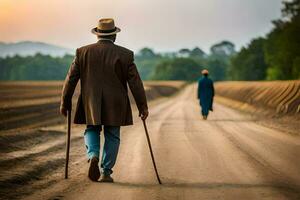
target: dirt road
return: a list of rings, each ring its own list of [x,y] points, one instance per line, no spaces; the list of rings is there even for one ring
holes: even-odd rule
[[[86,176],[88,165],[85,160],[83,141],[74,143],[71,147],[71,166],[70,179],[66,181],[62,180],[52,185],[50,189],[42,190],[27,199],[41,198],[60,199],[103,199],[107,200],[114,199],[243,199],[300,199],[300,141],[299,137],[258,125],[254,118],[215,103],[215,110],[209,117],[208,121],[202,121],[197,101],[195,97],[195,85],[190,85],[176,96],[167,100],[155,104],[150,107],[150,116],[147,122],[157,164],[163,185],[157,185],[142,125],[136,118],[134,126],[122,128],[120,153],[115,167],[113,176],[115,180],[115,184],[97,183],[90,182]],[[82,135],[83,127],[76,127],[72,138]]]

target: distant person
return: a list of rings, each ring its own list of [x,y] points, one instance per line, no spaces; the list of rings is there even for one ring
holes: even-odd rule
[[[208,77],[209,73],[208,70],[204,69],[201,73],[202,73],[203,77],[198,80],[198,98],[200,101],[200,105],[202,109],[202,115],[204,120],[206,120],[208,116],[209,112],[209,110],[213,111],[213,104],[214,92],[214,88],[213,81],[209,78]]]
[[[144,87],[134,62],[134,55],[132,51],[120,46],[114,44],[116,39],[116,35],[120,30],[114,23],[114,19],[100,19],[97,27],[92,29],[92,33],[97,35],[98,41],[92,44],[78,48],[76,51],[76,55],[71,65],[65,80],[62,93],[60,112],[66,117],[67,111],[71,111],[72,104],[71,101],[77,83],[80,79],[81,91],[78,100],[74,120],[74,124],[86,124],[86,128],[84,133],[84,137],[88,158],[90,163],[88,176],[92,181],[96,181],[100,178],[100,182],[113,182],[111,175],[117,158],[120,141],[120,126],[133,125],[132,113],[127,91],[127,82],[133,95],[139,111],[139,115],[144,121],[148,115],[148,109]],[[102,173],[100,173],[99,166],[100,138],[100,133],[102,130],[103,125],[105,139],[101,163]]]

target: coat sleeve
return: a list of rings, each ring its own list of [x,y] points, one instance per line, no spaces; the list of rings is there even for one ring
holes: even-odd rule
[[[73,61],[70,66],[69,70],[65,79],[62,91],[61,102],[61,107],[63,107],[67,109],[67,110],[71,110],[72,106],[72,97],[77,84],[80,77],[79,59],[78,52],[78,48],[76,51],[75,59],[74,57]]]
[[[139,112],[142,112],[148,110],[148,108],[146,96],[143,84],[134,62],[133,53],[131,53],[128,69],[127,77],[127,81],[130,89],[132,93],[138,108]]]
[[[213,81],[211,81],[212,95],[213,98],[215,94],[214,85]]]
[[[198,80],[198,84],[197,93],[197,98],[200,99],[200,80]]]

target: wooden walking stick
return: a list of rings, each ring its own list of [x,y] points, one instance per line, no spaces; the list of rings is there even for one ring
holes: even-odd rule
[[[71,110],[68,110],[67,113],[67,126],[68,124],[67,130],[66,145],[66,155],[65,170],[65,179],[68,179],[68,169],[69,157],[70,143],[71,127]]]
[[[150,140],[146,124],[145,120],[142,120],[143,122],[144,127],[146,136],[147,138],[148,145],[149,147],[152,160],[152,161],[156,175],[158,183],[161,184],[162,184],[157,170],[156,164],[155,162],[153,153]]]

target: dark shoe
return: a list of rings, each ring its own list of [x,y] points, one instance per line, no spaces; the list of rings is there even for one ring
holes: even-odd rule
[[[114,183],[112,182],[114,182],[113,178],[109,175],[104,175],[104,173],[101,177],[100,182]]]
[[[203,115],[203,119],[206,120],[207,120],[207,116]]]
[[[100,172],[99,167],[98,165],[99,161],[97,157],[93,157],[90,161],[90,165],[88,175],[88,177],[91,179],[89,180],[96,181],[98,180],[100,176]]]

